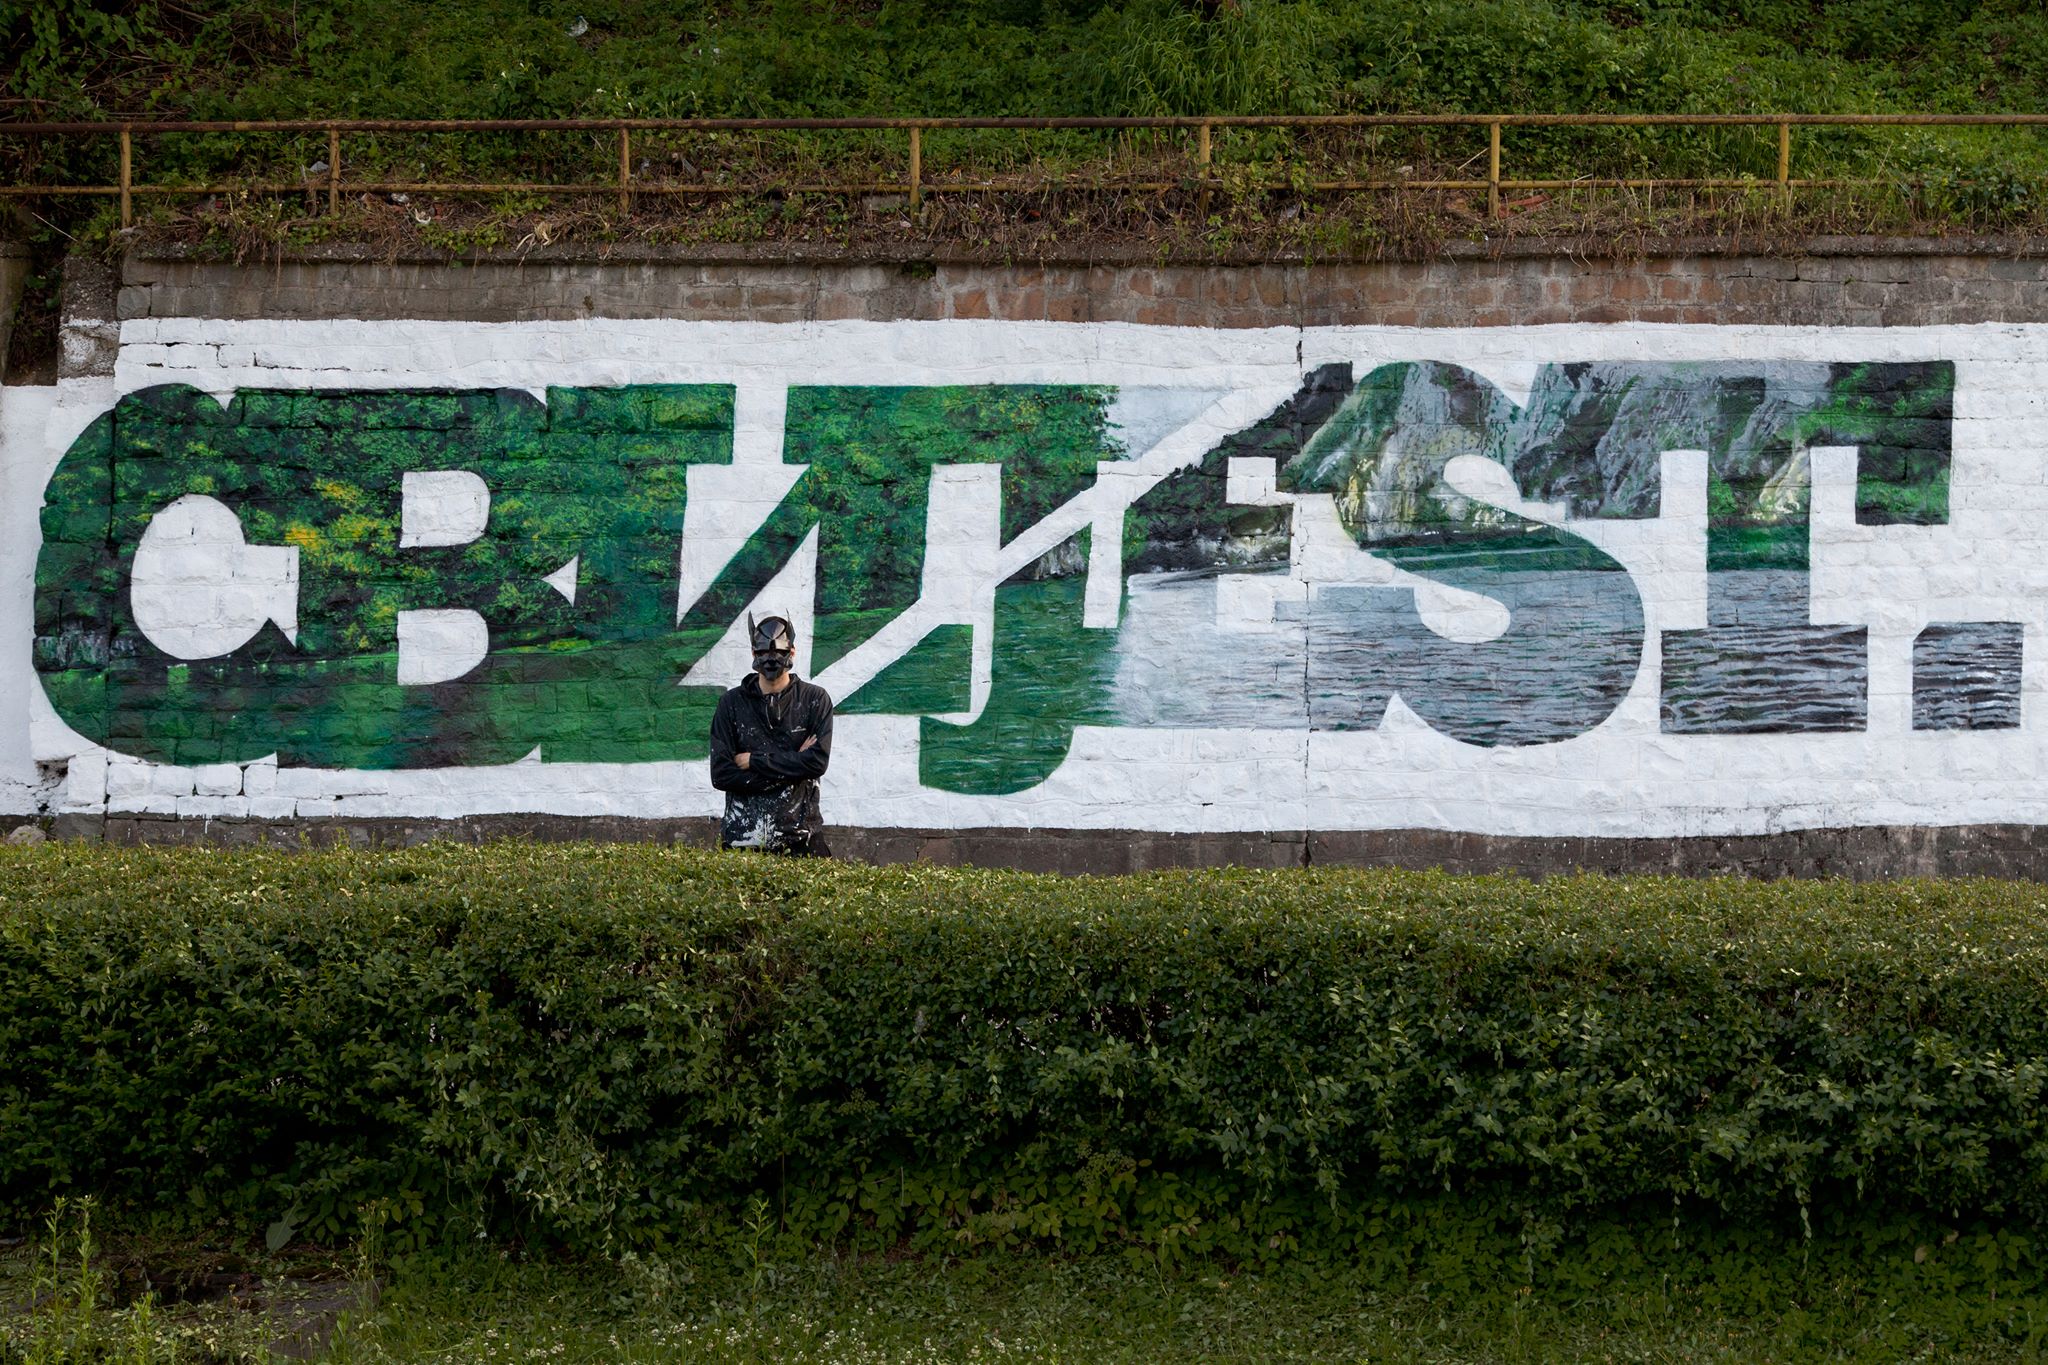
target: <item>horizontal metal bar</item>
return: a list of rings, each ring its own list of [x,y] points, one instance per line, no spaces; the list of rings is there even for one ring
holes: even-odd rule
[[[388,193],[471,194],[478,193],[617,194],[616,181],[603,183],[449,182],[385,182],[342,185],[342,193]],[[631,191],[634,195],[651,194],[691,195],[908,193],[909,184],[900,182],[842,183],[773,183],[762,185],[667,184],[634,180]]]
[[[1886,186],[1911,182],[1873,178],[1837,178],[1793,179],[1785,182],[1754,177],[1692,178],[1586,178],[1570,179],[1503,179],[1497,183],[1503,191],[1585,188],[1765,188],[1776,191],[1785,187]],[[1194,177],[1184,181],[1160,182],[1082,182],[1033,185],[925,185],[925,193],[996,192],[1026,193],[1041,190],[1161,191],[1182,188],[1222,188],[1222,182]],[[1373,190],[1487,190],[1493,182],[1482,179],[1384,179],[1306,181],[1300,188],[1312,192],[1339,192]],[[1297,187],[1287,182],[1246,185],[1248,190],[1287,192]]]
[[[617,183],[441,182],[385,182],[356,184],[344,182],[339,186],[340,194],[379,193],[433,194],[528,193],[562,195],[617,194]],[[908,193],[908,182],[803,183],[756,185],[653,184],[634,181],[633,194],[706,195]],[[240,193],[261,194],[323,193],[328,182],[238,182],[216,185],[132,185],[130,194],[162,196],[202,196]],[[0,187],[0,196],[111,196],[120,193],[119,187],[19,185]],[[1059,187],[1048,183],[1035,185],[991,186],[939,186],[940,191],[976,190],[1025,193]],[[1174,188],[1180,181],[1155,184],[1103,184],[1100,188]],[[1088,188],[1080,184],[1063,188]]]
[[[617,193],[617,183],[613,181],[551,183],[539,182],[344,182],[341,193],[416,193],[437,194],[460,193],[521,193],[560,194]],[[634,188],[637,193],[641,187],[636,184]]]
[[[1502,189],[1556,190],[1586,188],[1665,188],[1770,189],[1775,193],[1786,187],[1871,186],[1901,184],[1906,182],[1871,178],[1855,179],[1793,179],[1786,181],[1753,177],[1691,178],[1603,178],[1588,177],[1576,179],[1506,180],[1501,181]]]
[[[1758,178],[1590,178],[1501,180],[1502,191],[1622,188],[1770,189],[1910,185],[1910,181],[1863,178],[1764,179]],[[925,194],[1005,194],[1107,192],[1157,193],[1183,188],[1221,188],[1221,181],[1193,177],[1175,181],[1050,181],[1026,184],[923,184]],[[908,182],[883,182],[747,185],[666,184],[635,181],[632,193],[683,197],[758,194],[908,194]],[[341,185],[340,193],[408,193],[439,194],[530,193],[554,195],[616,194],[616,182],[550,183],[379,182]],[[129,193],[140,196],[199,196],[238,193],[269,194],[320,193],[327,185],[308,181],[188,186],[133,185]],[[1302,188],[1314,193],[1395,190],[1485,190],[1488,180],[1396,179],[1308,181]],[[0,197],[83,196],[112,197],[121,192],[118,186],[0,185]],[[1290,191],[1293,185],[1280,182],[1245,187],[1257,191]]]
[[[1885,184],[1875,179],[1790,180],[1784,173],[1784,148],[1791,126],[1872,127],[2048,127],[2048,113],[1732,114],[1384,114],[1032,118],[1024,117],[723,119],[533,119],[117,120],[82,122],[0,122],[0,135],[120,136],[125,183],[111,186],[0,185],[0,198],[120,197],[125,220],[132,195],[284,194],[315,191],[314,181],[171,186],[128,185],[127,153],[132,136],[183,133],[322,133],[330,150],[329,203],[341,193],[337,149],[341,133],[600,132],[625,138],[634,131],[762,133],[776,131],[989,129],[1198,130],[1205,146],[1214,127],[1301,128],[1488,127],[1496,148],[1503,127],[1775,127],[1780,145],[1779,188]],[[1317,181],[1306,188],[1317,193],[1395,190],[1542,190],[1609,188],[1739,189],[1764,182],[1747,178],[1578,178],[1538,180],[1369,179]],[[612,183],[481,182],[370,182],[346,187],[348,193],[459,195],[509,194],[582,195],[619,192]],[[921,186],[881,182],[761,185],[635,185],[633,192],[673,196],[914,194]],[[931,184],[932,194],[1084,192],[1154,193],[1193,186],[1205,194],[1220,182],[1201,175],[1177,181]],[[1253,187],[1265,193],[1287,187]]]
[[[1488,190],[1493,182],[1482,179],[1398,179],[1381,179],[1307,182],[1306,189],[1318,192],[1341,192],[1396,189],[1434,190]],[[1289,184],[1280,183],[1270,186],[1254,186],[1250,188],[1284,190],[1292,188]],[[1502,189],[1510,188],[1513,182],[1504,180],[1499,183]]]
[[[144,135],[175,133],[426,133],[554,131],[651,131],[716,132],[943,129],[1063,130],[1228,127],[1394,127],[1417,126],[1597,127],[1836,126],[2048,126],[2048,113],[1701,114],[1388,114],[1101,117],[800,118],[736,119],[364,119],[208,121],[204,120],[13,122],[0,120],[0,135],[94,136],[127,132]]]

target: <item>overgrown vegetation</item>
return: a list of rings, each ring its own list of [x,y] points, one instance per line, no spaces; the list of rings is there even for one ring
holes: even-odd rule
[[[1158,1359],[1161,1340],[1186,1344],[1176,1358],[1354,1358],[1363,1341],[1400,1358],[2005,1358],[2048,1338],[2042,1085],[2048,1074],[2048,905],[2034,884],[1495,879],[1331,870],[1066,879],[924,867],[876,869],[638,847],[493,847],[295,854],[0,847],[0,1247],[29,1236],[0,1271],[0,1337],[33,1360],[258,1360],[287,1286],[386,1279],[384,1304],[360,1296],[339,1359],[704,1358]],[[95,1258],[67,1201],[90,1197],[118,1238]],[[210,1301],[176,1285],[228,1284]]]
[[[118,175],[115,137],[6,137],[8,120],[1033,115],[1444,112],[1998,112],[2048,108],[2048,17],[2033,0],[869,0],[670,3],[666,0],[340,0],[314,5],[262,0],[0,0],[0,175],[17,184],[112,185]],[[1980,232],[2029,241],[2048,224],[2048,149],[2037,128],[1799,129],[1790,175],[1819,183],[1780,195],[1774,127],[1509,129],[1504,176],[1551,183],[1510,193],[1494,216],[1483,192],[1412,186],[1485,176],[1484,128],[1219,130],[1205,178],[1189,132],[949,130],[924,138],[922,212],[906,203],[907,136],[880,131],[669,132],[637,134],[628,156],[637,198],[618,204],[619,145],[611,133],[349,134],[340,153],[349,190],[329,209],[324,135],[165,134],[137,138],[133,229],[105,196],[5,200],[6,234],[32,243],[37,260],[8,371],[45,379],[54,356],[56,263],[68,252],[165,243],[241,260],[342,243],[386,253],[526,252],[565,244],[828,250],[866,258],[1100,259],[1113,251],[1204,260],[1426,259],[1456,241],[1631,252],[1661,237],[1718,234],[1757,250],[1795,250],[1814,235]],[[433,182],[603,186],[592,193],[421,192]],[[1673,177],[1727,180],[1718,188],[1618,187],[1576,182]],[[1400,186],[1360,192],[1313,188],[1363,180]]]
[[[873,869],[640,847],[500,847],[288,854],[0,847],[0,1242],[30,1235],[0,1285],[11,1340],[88,1340],[100,1352],[30,1359],[227,1359],[271,1328],[165,1291],[197,1254],[259,1304],[275,1283],[389,1277],[393,1296],[344,1336],[344,1359],[472,1358],[513,1342],[588,1359],[796,1357],[829,1358],[967,1358],[1022,1317],[1024,1358],[1154,1359],[1162,1338],[1202,1351],[1316,1358],[1360,1341],[1433,1343],[1430,1358],[1586,1358],[1903,1357],[1917,1351],[2025,1352],[2048,1335],[2042,1085],[2048,1073],[2048,907],[2034,884],[1482,879],[1331,870],[1066,879],[924,867]],[[94,1263],[59,1203],[90,1196],[120,1246]],[[171,1344],[159,1356],[117,1354],[147,1329]]]
[[[367,1244],[337,1249],[127,1236],[99,1245],[79,1210],[65,1208],[30,1248],[0,1253],[0,1361],[56,1365],[272,1365],[280,1348],[346,1365],[410,1362],[826,1362],[836,1365],[960,1362],[1529,1361],[2013,1361],[2037,1358],[2037,1332],[2016,1309],[2016,1331],[1984,1330],[1968,1302],[1950,1298],[1951,1277],[1920,1276],[1905,1246],[1801,1254],[1757,1241],[1691,1257],[1621,1240],[1557,1249],[1547,1264],[1577,1263],[1573,1274],[1508,1275],[1494,1285],[1401,1280],[1370,1264],[1140,1266],[1119,1258],[1013,1253],[860,1254],[791,1245],[766,1212],[734,1237],[664,1254],[569,1260],[509,1249],[367,1258]],[[33,1305],[7,1297],[31,1284],[44,1291]],[[1928,1259],[1959,1260],[1954,1246],[1935,1246]]]
[[[939,868],[809,868],[680,850],[506,846],[374,854],[180,853],[65,847],[0,856],[0,1197],[21,1218],[63,1194],[93,1192],[116,1214],[223,1217],[329,1240],[351,1234],[362,1206],[387,1208],[398,1239],[491,1236],[595,1250],[659,1247],[768,1198],[779,1228],[870,1249],[1032,1245],[1260,1260],[1305,1246],[1351,1256],[1443,1195],[1537,1246],[1589,1220],[1629,1213],[1807,1231],[1883,1215],[2030,1225],[2048,1209],[2040,1095],[2048,1064],[2048,921],[2037,887],[1991,883],[1855,885],[1576,879],[1541,882],[1330,870],[1070,880]]]
[[[2048,108],[2048,19],[2031,0],[1013,0],[874,0],[672,4],[662,0],[344,0],[315,6],[232,0],[197,7],[157,0],[4,0],[6,114],[16,119],[401,117],[1033,115],[1386,112],[1975,112]],[[901,226],[958,241],[996,240],[1003,224],[1061,222],[1068,236],[1158,234],[1162,217],[1199,236],[1328,253],[1406,239],[1379,204],[1297,210],[1274,243],[1264,225],[1298,184],[1331,177],[1466,175],[1484,167],[1484,132],[1467,129],[1333,135],[1241,132],[1222,137],[1216,156],[1234,196],[1217,197],[1218,222],[1190,221],[1184,204],[1065,202],[949,200],[950,220]],[[1888,189],[1839,221],[2010,226],[2032,222],[2046,159],[2036,130],[1896,129],[1800,134],[1796,175],[1872,177]],[[901,179],[905,152],[900,134],[650,136],[637,151],[639,174],[654,182],[776,185]],[[1507,146],[1510,176],[1775,176],[1772,129],[1517,130]],[[616,175],[616,145],[605,135],[564,134],[445,137],[354,136],[345,153],[349,174],[399,181],[481,176],[590,182]],[[961,132],[928,138],[927,173],[936,181],[1081,180],[1146,171],[1177,181],[1190,173],[1186,140],[1066,133]],[[373,234],[380,222],[456,249],[632,231],[592,203],[554,201],[552,216],[504,203],[456,210],[375,200],[348,225],[301,222],[301,236]],[[138,165],[156,183],[243,177],[318,183],[325,139],[183,134],[144,141]],[[843,237],[868,224],[840,195],[810,204],[776,199],[669,203],[637,230],[709,238]],[[10,174],[57,182],[113,179],[113,140],[0,142]],[[233,193],[210,205],[146,199],[159,230],[203,224],[244,241],[290,237]],[[1542,193],[1518,208],[1538,221],[1587,223],[1588,204]],[[1666,197],[1660,211],[1719,212],[1721,197]],[[1456,234],[1459,211],[1432,198],[1426,215]],[[1623,216],[1654,222],[1660,205],[1634,195]],[[310,221],[319,195],[284,215]],[[53,223],[72,205],[42,207]]]
[[[17,116],[275,118],[326,115],[412,117],[880,115],[937,112],[1022,115],[1326,112],[1339,109],[1711,111],[2036,109],[2048,100],[2048,26],[2030,0],[1226,0],[855,0],[835,5],[779,0],[750,5],[660,0],[339,0],[315,6],[227,0],[199,7],[160,0],[9,0],[0,10],[6,28],[9,100]]]
[[[279,1334],[261,1317],[225,1300],[178,1306],[174,1286],[137,1283],[122,1271],[140,1268],[129,1264],[111,1270],[109,1252],[94,1224],[92,1200],[59,1200],[33,1238],[7,1239],[12,1251],[0,1251],[0,1365],[191,1365],[264,1360]]]

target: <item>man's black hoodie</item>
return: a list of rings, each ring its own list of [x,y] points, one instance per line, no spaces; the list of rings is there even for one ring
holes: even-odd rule
[[[721,697],[712,722],[709,741],[711,780],[727,796],[720,838],[722,847],[748,847],[802,855],[826,856],[818,781],[829,765],[834,703],[824,689],[791,675],[789,686],[774,694],[763,693],[758,674],[751,674]],[[741,768],[734,759],[738,753],[749,753],[749,767]]]

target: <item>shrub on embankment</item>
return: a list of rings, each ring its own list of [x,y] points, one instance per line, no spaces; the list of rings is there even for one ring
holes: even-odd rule
[[[134,1217],[213,1220],[346,1239],[369,1206],[418,1237],[512,1236],[591,1249],[663,1245],[764,1215],[797,1236],[943,1248],[1012,1243],[1261,1257],[1312,1244],[1355,1252],[1387,1228],[1477,1209],[1528,1244],[1609,1219],[1785,1228],[1898,1222],[1999,1229],[1990,1257],[2034,1261],[2023,1235],[2048,1209],[2042,1092],[2048,1051],[2048,891],[2026,884],[1483,879],[1327,870],[1068,879],[927,867],[874,869],[645,848],[507,846],[316,854],[0,849],[0,1225],[82,1192]]]

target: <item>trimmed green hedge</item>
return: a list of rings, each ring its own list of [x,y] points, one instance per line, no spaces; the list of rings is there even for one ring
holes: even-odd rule
[[[659,1246],[765,1215],[799,1235],[931,1247],[1019,1243],[1258,1257],[1309,1244],[1354,1247],[1443,1197],[1491,1210],[1536,1240],[1622,1214],[1780,1227],[1877,1217],[2030,1229],[2048,1212],[2048,890],[2025,884],[1471,879],[1432,874],[1226,871],[1088,880],[928,868],[874,869],[636,847],[458,846],[379,854],[131,851],[55,845],[0,853],[0,1217],[20,1224],[60,1194],[93,1192],[129,1215],[219,1219],[339,1240],[355,1234],[366,1205],[418,1237],[514,1236],[590,1249]]]

